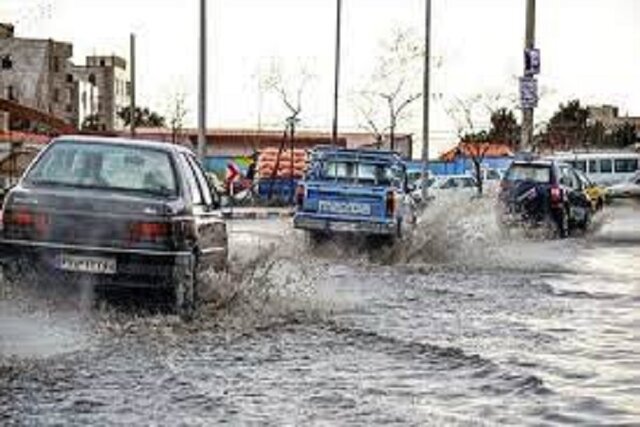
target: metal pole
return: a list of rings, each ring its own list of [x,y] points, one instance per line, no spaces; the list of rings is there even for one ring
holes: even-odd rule
[[[428,191],[427,187],[427,183],[429,167],[429,134],[430,102],[430,67],[431,45],[431,0],[426,0],[425,9],[425,46],[423,76],[423,135],[422,158],[423,163],[421,176],[423,200],[426,200]]]
[[[207,88],[207,46],[206,39],[207,35],[206,20],[206,0],[200,0],[200,24],[199,47],[199,66],[198,111],[198,127],[197,154],[200,159],[204,161],[206,142],[206,116],[207,98],[206,94]]]
[[[135,34],[131,33],[130,36],[130,129],[131,137],[134,138],[136,132],[135,127],[136,129],[136,104],[135,91],[136,87],[135,72]]]
[[[341,24],[342,4],[342,0],[336,0],[336,29],[335,52],[334,86],[334,96],[332,136],[332,145],[337,145],[338,133],[338,124],[339,104],[338,100],[339,96],[339,82],[340,62],[341,40]]]
[[[533,107],[522,107],[522,135],[520,147],[520,151],[531,151],[533,144],[534,109]],[[526,11],[526,22],[525,45],[525,50],[535,48],[535,26],[536,4],[536,0],[527,0]]]

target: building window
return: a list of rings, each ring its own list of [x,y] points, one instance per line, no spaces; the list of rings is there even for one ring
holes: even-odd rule
[[[67,113],[69,113],[73,112],[73,108],[71,104],[66,104],[66,105],[65,109]]]
[[[13,86],[8,86],[7,89],[7,99],[12,100],[10,101],[15,101],[16,99],[14,88]]]
[[[53,59],[53,71],[54,73],[58,73],[60,70],[60,58],[56,56],[54,56]]]
[[[12,59],[11,55],[6,55],[2,57],[1,64],[1,68],[4,70],[12,69],[13,65]]]
[[[126,96],[130,97],[131,95],[131,82],[126,82]]]
[[[104,59],[102,59],[99,61],[100,67],[105,67],[106,65],[106,63]]]
[[[91,73],[88,78],[89,83],[93,85],[96,85],[96,76],[92,73]]]
[[[53,95],[53,101],[57,103],[58,102],[60,101],[60,92],[58,88],[54,88]]]
[[[67,74],[66,77],[66,82],[69,83],[73,83],[73,75],[71,74]]]

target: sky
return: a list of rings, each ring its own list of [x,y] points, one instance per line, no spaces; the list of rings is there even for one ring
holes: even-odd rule
[[[208,0],[208,127],[281,128],[287,112],[275,94],[260,89],[260,78],[274,61],[280,62],[287,84],[295,88],[298,71],[303,67],[314,74],[303,95],[300,127],[328,131],[331,127],[333,107],[333,71],[335,19],[335,0]],[[197,109],[198,0],[0,0],[0,21],[15,23],[18,37],[50,38],[74,43],[74,62],[82,64],[86,55],[114,53],[129,58],[129,33],[137,34],[137,102],[168,116],[177,93],[185,95],[188,125],[195,126]],[[622,113],[640,116],[640,0],[537,0],[536,46],[541,49],[542,71],[539,80],[541,98],[535,121],[542,124],[562,102],[577,98],[586,104],[616,104]],[[516,107],[517,78],[522,72],[526,0],[432,0],[431,153],[438,154],[456,142],[456,122],[448,111],[454,102],[480,95],[498,98],[498,103]],[[350,95],[362,88],[381,54],[381,44],[396,28],[412,28],[419,33],[423,31],[425,0],[343,0],[343,25],[340,112],[340,129],[357,130],[361,126]],[[416,141],[421,141],[421,102],[417,102],[399,130],[414,133]],[[488,125],[486,114],[475,119],[478,128]]]

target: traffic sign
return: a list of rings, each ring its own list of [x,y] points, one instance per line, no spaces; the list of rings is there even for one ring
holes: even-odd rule
[[[538,101],[538,86],[537,81],[534,77],[528,76],[519,78],[520,99],[522,108],[533,108],[537,107]]]
[[[541,65],[540,50],[536,48],[526,49],[524,52],[524,60],[525,64],[524,73],[527,76],[533,76],[539,74]]]

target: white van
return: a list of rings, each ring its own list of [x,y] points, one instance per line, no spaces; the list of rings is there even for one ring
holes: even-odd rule
[[[557,153],[550,157],[555,160],[561,161],[569,164],[575,168],[582,171],[595,183],[606,186],[622,182],[631,178],[639,168],[640,162],[640,153],[617,151],[619,152],[561,153]]]

